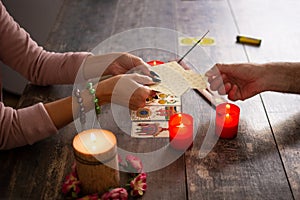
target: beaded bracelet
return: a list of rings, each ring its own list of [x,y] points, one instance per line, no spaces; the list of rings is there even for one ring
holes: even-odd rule
[[[99,101],[95,94],[95,88],[94,90],[93,85],[90,81],[87,85],[87,88],[89,92],[93,97],[93,101],[95,106],[95,111],[98,116],[101,112],[101,108],[99,104]]]
[[[79,89],[77,88],[76,87],[74,94],[74,95],[77,99],[77,103],[79,104],[79,116],[81,124],[85,124],[86,122],[85,109],[83,103],[83,98],[81,97],[81,93]]]
[[[80,122],[82,126],[82,130],[86,129],[85,128],[86,118],[85,112],[85,108],[83,102],[83,97],[81,96],[81,92],[77,87],[74,92],[74,96],[76,97],[78,105],[79,105],[79,116]],[[93,85],[90,81],[87,85],[87,89],[92,96],[93,97],[93,101],[95,108],[96,115],[99,115],[101,112],[101,108],[99,104],[99,101],[95,94],[95,88],[94,90]],[[94,126],[94,121],[93,124],[92,126]]]

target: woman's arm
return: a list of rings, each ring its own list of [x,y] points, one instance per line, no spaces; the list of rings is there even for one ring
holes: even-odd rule
[[[29,107],[17,110],[5,106],[0,101],[0,149],[8,149],[28,144],[32,144],[38,141],[57,133],[57,130],[63,127],[73,121],[73,116],[78,118],[79,110],[79,106],[76,100],[74,100],[75,104],[72,106],[72,97],[71,96],[56,101],[44,104],[40,103]],[[95,85],[97,98],[99,99],[99,104],[102,105],[111,102],[126,106],[132,109],[136,109],[145,105],[146,99],[151,93],[151,91],[148,87],[143,85],[153,84],[151,77],[134,74],[125,74],[123,75],[118,75],[100,82],[96,87]],[[86,111],[94,108],[93,97],[86,89],[80,93],[83,99],[83,105]],[[130,89],[135,89],[131,96],[127,93]],[[126,93],[128,96],[126,99]]]

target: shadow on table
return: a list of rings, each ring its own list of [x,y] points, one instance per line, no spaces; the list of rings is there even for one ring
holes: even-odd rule
[[[272,127],[273,134],[269,134],[270,132],[269,128],[258,130],[251,130],[247,129],[247,134],[245,130],[239,130],[238,136],[233,140],[219,139],[218,141],[211,151],[202,159],[199,158],[199,150],[205,136],[205,132],[196,136],[193,149],[187,153],[189,159],[194,159],[199,164],[203,165],[209,169],[216,169],[220,170],[228,165],[235,165],[244,162],[254,162],[254,159],[259,160],[257,162],[265,162],[270,161],[271,163],[276,162],[280,159],[278,153],[278,148],[281,154],[288,149],[299,148],[300,146],[300,112],[284,122],[277,124]],[[246,122],[240,121],[241,125]],[[275,144],[274,138],[277,140]],[[245,125],[240,127],[247,127]]]

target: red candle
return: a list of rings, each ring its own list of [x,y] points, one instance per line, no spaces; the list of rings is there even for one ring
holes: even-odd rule
[[[222,103],[216,107],[216,134],[221,138],[228,139],[232,139],[236,137],[237,135],[239,120],[240,108],[237,106],[233,104],[229,103]]]
[[[172,115],[169,120],[169,134],[170,144],[174,149],[179,150],[185,150],[189,148],[192,144],[193,140],[193,119],[190,115],[182,113],[178,113]]]
[[[152,60],[146,63],[152,66],[161,65],[159,64],[164,64],[164,62],[157,60]]]

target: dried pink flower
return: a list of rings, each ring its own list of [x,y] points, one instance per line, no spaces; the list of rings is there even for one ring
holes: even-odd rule
[[[132,190],[131,191],[131,195],[134,196],[142,196],[146,190],[147,188],[146,180],[147,176],[147,174],[146,173],[142,173],[137,176],[130,182],[130,186]]]
[[[105,193],[105,194],[102,195],[101,200],[127,200],[128,198],[128,194],[126,190],[127,189],[121,188],[117,188],[110,190],[111,191]]]
[[[127,167],[128,167],[129,172],[140,173],[143,171],[143,166],[141,160],[139,158],[132,155],[127,155],[129,156],[126,156]]]
[[[91,195],[87,195],[76,200],[98,200],[98,198],[99,198],[97,193]]]
[[[77,175],[75,171],[72,171],[67,177],[66,175],[65,182],[63,184],[62,188],[62,192],[67,195],[68,194],[70,193],[72,197],[77,197],[80,191],[80,182],[77,177]]]

